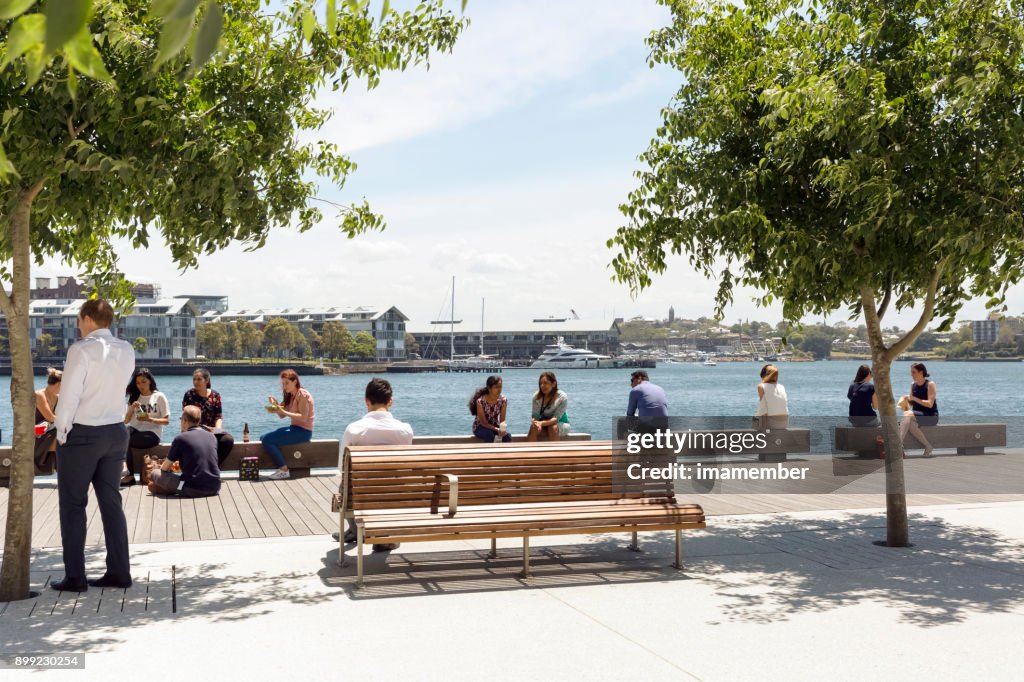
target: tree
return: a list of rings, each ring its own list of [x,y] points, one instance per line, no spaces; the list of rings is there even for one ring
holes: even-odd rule
[[[126,306],[131,293],[118,272],[112,241],[120,237],[142,248],[154,240],[164,240],[179,268],[198,267],[200,254],[217,252],[236,240],[255,250],[265,245],[270,229],[293,226],[302,233],[325,218],[313,204],[321,179],[339,188],[355,166],[331,143],[310,141],[330,114],[313,106],[313,97],[321,87],[345,88],[355,79],[376,87],[382,73],[425,62],[434,51],[449,51],[465,23],[444,8],[443,0],[429,0],[404,13],[386,10],[378,20],[365,0],[340,4],[329,0],[325,26],[318,25],[310,2],[297,0],[280,13],[260,0],[207,1],[177,0],[144,3],[115,0],[63,0],[42,5],[29,1],[0,2],[0,148],[0,264],[0,281],[11,289],[0,296],[0,309],[9,324],[15,436],[3,562],[0,571],[0,602],[28,596],[32,497],[32,374],[28,316],[31,261],[57,257],[93,275],[96,291]],[[336,222],[347,237],[384,226],[365,201],[339,209]]]
[[[48,357],[52,355],[54,350],[54,342],[51,334],[44,332],[37,338],[36,351],[38,357]]]
[[[830,357],[832,345],[832,335],[823,329],[818,327],[812,327],[805,330],[800,337],[799,342],[794,344],[797,348],[811,354],[815,360],[821,360]]]
[[[227,349],[228,335],[226,328],[228,325],[218,322],[210,322],[199,325],[196,332],[198,349],[200,354],[212,359],[221,358]]]
[[[404,344],[406,355],[413,354],[420,354],[420,347],[418,342],[413,334],[409,332],[405,332],[404,337]]]
[[[349,350],[349,354],[363,360],[376,358],[376,341],[372,334],[367,331],[360,331],[355,336]]]
[[[144,337],[138,337],[134,340],[133,345],[135,352],[139,355],[144,355],[147,351],[149,347],[149,341]]]
[[[353,339],[352,335],[344,324],[338,321],[328,321],[323,326],[321,333],[321,351],[331,358],[343,358],[347,357],[349,349],[352,343]]]
[[[233,323],[233,327],[235,338],[235,353],[244,357],[250,357],[258,355],[264,343],[264,338],[263,331],[251,322],[243,320]]]
[[[932,331],[923,331],[910,347],[909,350],[920,352],[933,350],[939,343],[937,335]]]
[[[619,250],[613,263],[617,278],[640,290],[667,267],[667,254],[688,254],[690,266],[712,278],[722,273],[715,302],[720,314],[732,300],[735,284],[760,288],[762,305],[781,300],[785,318],[794,321],[846,308],[867,327],[887,446],[887,544],[905,547],[908,537],[902,450],[897,431],[889,368],[936,316],[946,330],[965,301],[978,296],[1001,308],[1007,288],[1021,280],[1024,251],[1022,223],[1024,124],[1024,17],[1006,0],[885,0],[859,4],[836,0],[749,0],[745,2],[678,0],[671,2],[672,24],[649,37],[650,61],[679,69],[682,83],[643,159],[648,168],[637,173],[639,185],[622,207],[627,222],[608,243]],[[918,320],[910,330],[887,343],[881,332],[886,312],[918,306]]]
[[[292,324],[282,318],[272,318],[265,325],[263,329],[263,344],[264,354],[271,356],[281,358],[284,352],[292,347],[294,338],[294,334],[297,330],[293,328]]]

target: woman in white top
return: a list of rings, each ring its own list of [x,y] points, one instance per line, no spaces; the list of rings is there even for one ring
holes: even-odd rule
[[[129,405],[123,422],[128,426],[129,442],[121,485],[135,485],[132,448],[148,449],[154,447],[160,443],[164,426],[169,423],[169,404],[164,394],[157,390],[157,384],[151,372],[146,368],[136,368],[125,391]]]
[[[759,418],[760,427],[788,428],[788,399],[784,386],[778,383],[778,368],[771,363],[763,367],[760,373],[762,381],[757,387],[759,399],[758,407],[755,416]]]

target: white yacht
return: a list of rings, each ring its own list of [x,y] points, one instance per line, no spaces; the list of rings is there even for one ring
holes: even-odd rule
[[[601,355],[587,349],[578,349],[564,343],[563,337],[559,337],[557,344],[547,345],[540,356],[531,364],[531,368],[538,369],[613,368],[622,366],[623,362],[606,355]]]
[[[498,369],[502,368],[503,364],[501,360],[495,355],[489,355],[480,354],[476,355],[457,355],[452,359],[444,361],[447,366],[452,369],[473,369],[477,370]]]
[[[706,358],[702,364],[704,366],[717,366],[717,363],[713,358],[709,357],[707,358]]]

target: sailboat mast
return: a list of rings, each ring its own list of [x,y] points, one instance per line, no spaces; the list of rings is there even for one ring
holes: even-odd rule
[[[482,298],[481,307],[481,323],[480,346],[480,356],[484,355],[484,309],[485,299]]]
[[[455,276],[453,273],[452,278],[452,315],[450,321],[452,328],[452,333],[450,338],[452,346],[449,356],[451,359],[455,359]]]

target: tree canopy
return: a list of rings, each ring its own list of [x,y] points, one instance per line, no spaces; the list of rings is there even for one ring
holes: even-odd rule
[[[966,299],[983,296],[993,308],[1002,306],[1007,289],[1024,277],[1024,5],[1008,0],[882,0],[865,4],[841,0],[661,0],[671,8],[672,23],[649,37],[650,62],[679,70],[682,82],[642,160],[646,166],[636,174],[639,184],[620,208],[627,221],[609,241],[616,278],[638,291],[669,266],[669,255],[686,255],[693,270],[720,281],[715,303],[720,317],[740,284],[758,289],[760,304],[781,301],[785,318],[793,322],[845,308],[865,320],[887,444],[889,545],[906,545],[907,529],[900,440],[892,419],[894,403],[888,370],[936,315],[946,329]],[[919,321],[903,336],[889,343],[882,335],[882,320],[889,308],[904,309],[920,305]]]
[[[428,0],[405,12],[392,11],[386,2],[379,18],[369,12],[369,0],[328,1],[322,24],[311,0],[290,0],[280,11],[262,0],[59,0],[0,0],[0,226],[0,284],[9,284],[10,294],[0,290],[0,308],[9,324],[15,437],[3,562],[0,571],[0,601],[27,596],[32,514],[32,375],[28,312],[30,264],[51,257],[92,276],[98,292],[127,302],[131,289],[120,275],[113,241],[126,240],[138,249],[158,240],[168,245],[174,262],[183,269],[198,266],[200,258],[238,241],[252,249],[263,247],[272,228],[307,230],[326,219],[316,202],[322,181],[340,189],[356,165],[334,143],[316,140],[316,132],[332,113],[315,107],[314,98],[324,88],[344,89],[355,81],[376,87],[383,72],[425,63],[433,53],[450,50],[466,22],[446,9],[443,0]],[[344,237],[384,227],[364,200],[340,206],[334,219]],[[258,330],[238,327],[235,343],[243,353],[259,346]]]

